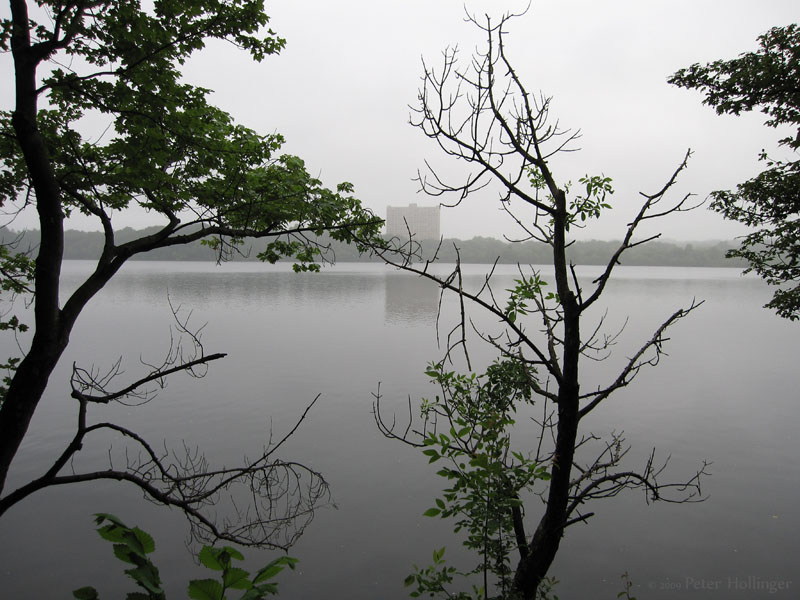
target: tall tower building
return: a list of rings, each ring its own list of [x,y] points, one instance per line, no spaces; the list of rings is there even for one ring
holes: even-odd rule
[[[411,204],[406,207],[387,207],[386,232],[388,236],[407,237],[409,229],[417,241],[428,240],[438,240],[440,236],[440,206],[421,207],[416,204]]]

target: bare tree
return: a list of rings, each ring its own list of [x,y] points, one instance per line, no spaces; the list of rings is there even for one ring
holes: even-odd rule
[[[691,152],[687,153],[657,192],[641,194],[641,205],[624,232],[622,240],[600,274],[589,286],[582,284],[567,255],[570,231],[587,225],[606,208],[613,190],[609,177],[586,175],[574,191],[557,177],[549,162],[554,155],[572,150],[578,134],[550,122],[550,98],[528,92],[506,53],[506,26],[512,14],[497,20],[468,18],[486,34],[486,48],[462,65],[455,49],[447,49],[438,69],[424,64],[423,81],[411,122],[437,143],[442,153],[471,168],[466,177],[454,182],[430,165],[418,175],[422,190],[433,196],[455,197],[454,206],[472,195],[497,193],[500,204],[523,234],[522,238],[537,240],[551,247],[555,286],[551,292],[540,272],[521,268],[515,286],[507,297],[493,290],[494,267],[477,289],[470,289],[458,261],[450,275],[437,275],[430,260],[422,264],[381,251],[385,262],[435,282],[446,293],[456,293],[460,310],[456,325],[447,332],[444,359],[431,365],[429,374],[441,389],[435,400],[423,401],[421,422],[409,422],[403,426],[383,414],[379,389],[374,408],[377,425],[385,435],[419,447],[434,461],[445,459],[448,465],[439,472],[451,485],[426,514],[454,517],[458,528],[469,532],[467,544],[484,556],[476,572],[484,576],[481,597],[490,597],[489,575],[493,574],[502,598],[534,598],[555,557],[566,528],[593,516],[584,506],[591,500],[611,497],[628,488],[644,489],[652,500],[683,502],[701,499],[700,480],[705,464],[685,482],[663,483],[664,462],[658,463],[654,452],[640,469],[632,470],[621,464],[628,450],[621,433],[604,440],[580,429],[582,421],[614,392],[630,384],[643,368],[659,363],[669,328],[697,308],[696,301],[671,313],[607,383],[589,391],[581,387],[581,363],[606,358],[619,333],[604,332],[603,320],[586,332],[587,310],[597,303],[625,253],[660,236],[636,237],[642,222],[691,209],[689,195],[670,200],[670,193]],[[496,349],[500,357],[483,375],[460,375],[446,369],[455,359],[454,349],[462,349],[467,369],[472,370],[467,341],[473,332]],[[529,443],[525,451],[514,451],[509,437],[517,408],[539,401],[538,431],[526,436]],[[406,582],[419,585],[417,592],[445,592],[455,570],[420,570]],[[503,324],[502,334],[489,334],[477,327],[470,316],[473,308],[488,313]],[[532,525],[538,498],[543,501],[543,511]],[[517,556],[512,567],[506,564],[512,551]]]

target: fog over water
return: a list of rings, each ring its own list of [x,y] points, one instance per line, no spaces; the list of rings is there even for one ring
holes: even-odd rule
[[[732,58],[757,48],[757,36],[772,28],[798,21],[797,0],[705,2],[678,0],[664,2],[573,0],[476,0],[431,2],[427,0],[343,0],[333,3],[326,0],[272,0],[266,5],[271,27],[288,41],[284,51],[257,64],[244,51],[226,42],[212,42],[182,68],[187,82],[213,90],[212,101],[238,122],[263,134],[278,132],[288,140],[282,151],[303,157],[310,172],[331,187],[342,181],[352,182],[363,203],[384,218],[387,205],[432,204],[457,198],[426,198],[413,179],[428,160],[458,182],[467,177],[465,165],[445,160],[435,143],[409,124],[410,106],[416,106],[423,61],[438,68],[444,48],[457,46],[464,62],[486,42],[477,28],[464,22],[466,11],[480,19],[488,13],[495,21],[506,12],[529,12],[508,24],[508,55],[531,95],[553,97],[550,124],[583,133],[575,147],[582,151],[554,157],[552,166],[560,186],[588,174],[612,177],[615,186],[614,208],[580,238],[617,239],[640,204],[639,192],[658,191],[690,147],[695,152],[675,191],[675,198],[691,192],[703,200],[712,190],[732,188],[765,168],[756,158],[763,148],[774,158],[781,156],[776,141],[785,134],[764,126],[765,115],[720,116],[702,102],[702,93],[670,87],[665,80],[675,71],[692,64]],[[442,233],[447,237],[518,235],[495,202],[468,201],[443,216]],[[705,209],[688,218],[661,219],[657,228],[672,240],[725,239],[744,234],[745,228]],[[13,64],[11,53],[0,54],[0,110],[13,110]],[[133,208],[115,216],[116,227],[140,227],[164,222],[143,209]],[[69,226],[80,229],[101,230],[98,220],[73,211]],[[15,222],[15,226],[36,227],[35,209]],[[103,132],[109,120],[90,121],[86,127],[97,136]]]
[[[12,486],[41,472],[71,436],[76,406],[67,392],[71,362],[106,369],[122,354],[125,383],[143,371],[138,359],[158,360],[169,345],[170,312],[167,299],[192,313],[208,352],[228,352],[200,381],[176,375],[156,399],[141,407],[110,406],[90,413],[91,418],[120,421],[158,444],[200,446],[213,465],[232,464],[259,451],[270,431],[278,437],[290,429],[316,394],[323,395],[280,457],[305,462],[322,472],[331,484],[335,505],[320,510],[292,554],[301,560],[298,571],[281,576],[281,598],[406,598],[402,579],[443,545],[454,563],[465,558],[445,521],[421,517],[443,486],[421,453],[383,438],[373,423],[372,394],[380,383],[386,410],[403,419],[408,402],[436,392],[423,375],[426,363],[442,356],[436,340],[438,289],[417,278],[376,265],[344,264],[319,274],[293,274],[286,265],[173,263],[129,263],[82,315],[14,467]],[[676,481],[691,475],[705,459],[712,463],[702,487],[709,500],[695,505],[646,504],[643,493],[630,493],[591,505],[596,516],[569,529],[553,569],[560,598],[614,598],[623,588],[620,575],[627,570],[635,586],[632,594],[643,599],[796,597],[800,490],[800,440],[794,431],[800,415],[800,327],[761,309],[771,293],[757,278],[741,277],[737,270],[622,267],[590,320],[604,317],[609,333],[626,326],[611,359],[583,364],[584,390],[605,382],[668,315],[697,298],[706,304],[673,327],[663,360],[597,409],[582,427],[601,435],[623,430],[632,448],[627,465],[640,467],[655,445],[659,457],[672,457],[668,472]],[[207,575],[193,564],[183,545],[188,530],[178,512],[150,505],[132,487],[110,483],[64,487],[35,494],[0,520],[0,586],[4,598],[64,598],[81,585],[95,585],[106,599],[132,590],[109,546],[95,534],[91,514],[107,510],[155,535],[157,547],[154,557],[172,598],[184,597],[186,580]],[[76,465],[107,466],[107,440],[99,440]],[[91,265],[76,260],[65,264],[65,287],[75,286]],[[514,269],[500,266],[494,288],[499,292],[511,286]],[[248,551],[248,567],[264,565],[275,553]],[[485,266],[467,265],[468,285],[480,285]],[[478,364],[492,359],[490,350],[475,343],[471,349]],[[452,323],[455,305],[444,299],[441,326]],[[532,431],[521,417],[515,440],[524,445]],[[490,330],[498,324],[475,313],[476,325]],[[13,341],[5,338],[0,352],[14,353]],[[594,267],[578,269],[582,279],[598,272]],[[530,503],[528,521],[536,522],[536,505]]]

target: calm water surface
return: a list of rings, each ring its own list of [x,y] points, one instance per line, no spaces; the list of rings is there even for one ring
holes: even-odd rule
[[[436,337],[437,288],[419,279],[375,265],[340,265],[321,274],[294,274],[283,266],[142,262],[128,264],[80,318],[70,346],[52,380],[11,476],[13,486],[41,473],[70,437],[77,407],[69,397],[68,377],[73,361],[103,370],[123,355],[124,377],[140,375],[139,356],[151,362],[161,357],[169,343],[169,300],[191,312],[208,352],[228,352],[201,381],[177,376],[155,400],[142,407],[110,406],[96,417],[123,422],[157,443],[200,445],[213,464],[232,464],[259,451],[269,433],[286,432],[317,393],[323,396],[281,457],[306,462],[327,476],[336,504],[321,510],[292,554],[301,560],[298,571],[283,577],[281,598],[407,598],[401,582],[415,564],[427,564],[432,550],[443,545],[454,562],[463,557],[445,522],[420,517],[442,486],[419,452],[384,439],[373,424],[372,395],[380,382],[387,410],[403,415],[407,400],[436,392],[423,375],[427,362],[441,356]],[[800,594],[799,555],[800,439],[795,433],[800,416],[800,326],[777,318],[762,308],[770,292],[757,280],[723,269],[621,268],[592,319],[604,318],[609,333],[626,326],[611,359],[584,365],[583,389],[606,382],[664,318],[696,297],[706,304],[673,328],[662,363],[608,400],[583,426],[599,434],[623,430],[630,445],[629,466],[642,465],[653,448],[672,461],[668,472],[675,480],[691,475],[704,459],[713,463],[702,488],[709,500],[693,505],[647,504],[641,492],[595,503],[589,524],[570,527],[554,568],[560,598],[616,598],[627,570],[640,600],[692,598],[795,598]],[[120,484],[92,484],[42,492],[12,510],[0,523],[0,598],[68,598],[72,589],[92,583],[109,599],[131,590],[109,548],[93,531],[92,513],[110,511],[156,535],[155,558],[171,598],[183,598],[187,579],[205,576],[184,550],[187,527],[179,514],[144,502],[136,490]],[[107,440],[99,440],[96,448],[86,447],[82,464],[105,468]],[[65,265],[65,287],[75,286],[90,265],[78,261]],[[250,551],[248,565],[254,568],[270,560],[271,553]],[[514,271],[499,271],[495,291],[509,288]],[[469,266],[469,285],[481,285],[483,266]],[[490,352],[477,346],[472,350],[478,362],[490,360]],[[497,324],[476,314],[477,323],[490,330]],[[455,305],[443,302],[445,325]],[[13,342],[5,338],[2,352],[13,353]],[[525,443],[524,425],[517,437]]]

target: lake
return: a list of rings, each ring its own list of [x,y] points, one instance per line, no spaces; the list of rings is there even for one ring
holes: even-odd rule
[[[425,364],[442,356],[435,331],[439,289],[415,277],[374,264],[341,264],[320,274],[294,274],[287,265],[132,262],[94,299],[78,323],[10,475],[9,488],[40,474],[72,435],[77,403],[68,396],[71,363],[107,370],[119,356],[124,357],[121,384],[145,372],[138,360],[158,361],[170,343],[171,303],[192,311],[192,323],[201,326],[206,352],[228,352],[201,380],[177,374],[157,398],[145,405],[100,407],[89,416],[122,422],[157,444],[200,446],[213,465],[231,464],[258,453],[271,430],[275,436],[288,431],[317,393],[322,396],[280,457],[301,461],[322,472],[331,485],[334,504],[320,510],[291,554],[301,560],[297,571],[280,576],[281,598],[397,599],[408,597],[402,583],[414,564],[428,565],[433,548],[448,547],[445,556],[462,566],[472,566],[444,520],[421,517],[443,485],[420,452],[381,437],[372,416],[373,393],[380,387],[386,410],[403,418],[409,400],[436,393],[424,374]],[[621,267],[591,318],[603,317],[609,333],[626,326],[609,360],[583,364],[583,390],[606,381],[667,316],[696,297],[706,303],[672,329],[661,364],[640,374],[634,384],[616,393],[585,420],[584,430],[602,434],[622,430],[632,448],[625,464],[641,466],[654,446],[659,457],[672,456],[668,473],[675,481],[690,476],[705,459],[712,463],[702,489],[708,500],[699,504],[646,504],[643,492],[634,492],[594,503],[588,524],[570,526],[553,569],[560,598],[616,598],[627,571],[638,599],[719,598],[795,598],[799,592],[800,472],[800,324],[784,321],[762,307],[771,294],[759,280],[729,269]],[[68,598],[72,589],[91,584],[107,599],[132,590],[109,546],[94,533],[92,513],[109,511],[155,535],[157,547],[154,557],[171,598],[184,598],[187,579],[207,576],[184,549],[188,529],[180,513],[146,503],[137,490],[117,482],[66,486],[37,493],[0,519],[0,588],[4,598]],[[105,468],[107,444],[101,439],[97,447],[86,446],[80,464]],[[74,287],[91,264],[69,260],[64,269],[64,288]],[[499,266],[494,289],[510,288],[515,268]],[[275,553],[249,550],[247,565],[253,569],[269,561]],[[467,264],[468,285],[479,286],[486,267]],[[474,344],[472,350],[478,364],[492,359],[490,349]],[[443,326],[451,323],[456,306],[447,298],[443,304]],[[6,335],[0,352],[15,353],[14,341]],[[578,270],[587,287],[597,267]],[[477,325],[490,329],[497,324],[476,313]],[[526,443],[523,422],[517,438]]]

